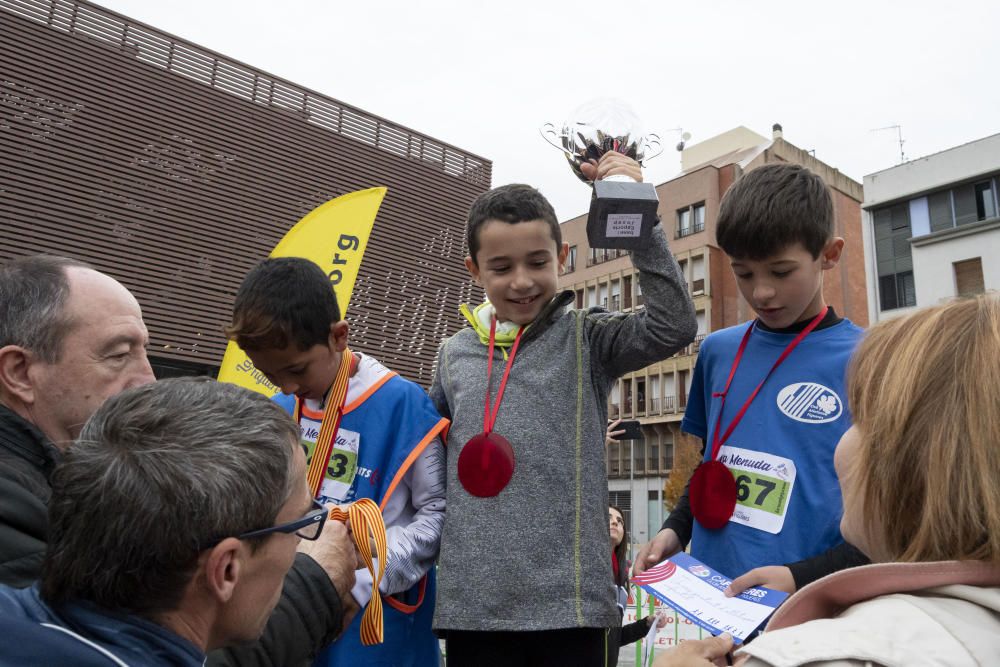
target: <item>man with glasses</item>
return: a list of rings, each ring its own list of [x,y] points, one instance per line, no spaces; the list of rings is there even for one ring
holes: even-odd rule
[[[0,582],[23,589],[39,578],[49,535],[47,508],[51,492],[50,479],[56,465],[88,419],[105,400],[127,389],[153,382],[154,377],[146,356],[148,335],[138,302],[119,282],[76,260],[38,255],[10,261],[0,267]],[[354,549],[342,525],[331,526],[318,541],[303,543],[285,582],[280,601],[259,642],[212,652],[208,665],[296,665],[308,660],[340,634],[357,609],[350,592],[354,582]]]
[[[0,665],[203,665],[207,652],[236,643],[257,640],[277,603],[300,541],[320,538],[329,513],[312,499],[306,483],[306,466],[296,427],[283,411],[264,397],[241,388],[204,379],[171,379],[130,389],[106,401],[88,421],[52,476],[48,548],[39,583],[28,589],[0,588],[0,636],[18,640],[0,642]]]

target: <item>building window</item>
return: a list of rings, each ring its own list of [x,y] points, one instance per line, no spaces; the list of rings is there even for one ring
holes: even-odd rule
[[[657,441],[653,440],[649,446],[648,471],[652,473],[659,471],[659,453],[660,449]],[[655,491],[650,492],[655,494]]]
[[[570,246],[567,257],[566,266],[566,273],[570,273],[574,271],[576,266],[577,252],[577,246],[573,245],[575,246]]]
[[[632,307],[632,276],[623,276],[623,284],[622,290],[623,296],[623,308],[627,310]]]
[[[691,265],[692,271],[691,292],[695,295],[704,293],[705,289],[705,256],[697,256],[692,258]]]
[[[583,289],[575,289],[576,299],[576,308],[584,308],[584,293]]]
[[[909,218],[909,206],[906,202],[873,211],[873,219],[880,302],[880,306],[883,311],[916,305],[915,290],[910,242],[911,232]]]
[[[958,296],[970,296],[983,293],[985,289],[981,258],[977,257],[972,259],[953,263],[956,287],[956,292]]]
[[[983,220],[997,217],[997,210],[996,191],[993,180],[975,184],[975,194],[978,220]]]
[[[646,455],[645,440],[635,440],[631,442],[631,447],[634,460],[634,467],[635,473],[640,474],[645,472]]]
[[[661,410],[660,389],[660,375],[650,375],[649,380],[650,385],[649,390],[650,398],[649,402],[650,406],[650,414],[660,414]]]
[[[704,203],[700,203],[677,211],[677,231],[676,238],[681,238],[704,230],[705,220],[705,210]]]
[[[930,194],[926,198],[931,233],[998,217],[997,179],[992,178],[976,183],[970,183],[946,190]],[[913,225],[914,237],[926,232],[921,229],[922,225]],[[918,198],[915,202],[925,199]]]
[[[620,451],[621,447],[619,442],[614,441],[609,444],[607,449],[608,453],[608,472],[609,476],[618,476],[620,473]]]

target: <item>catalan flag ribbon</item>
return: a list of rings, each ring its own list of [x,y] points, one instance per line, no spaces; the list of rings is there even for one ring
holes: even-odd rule
[[[355,358],[350,349],[344,348],[337,374],[326,398],[326,405],[320,430],[307,472],[307,481],[312,497],[318,497],[329,464],[343,412],[350,377],[355,364]],[[293,418],[297,424],[300,420],[301,400],[296,399]]]
[[[382,643],[384,635],[382,599],[379,590],[381,572],[385,566],[387,543],[386,533],[382,514],[377,504],[370,499],[365,498],[357,501],[348,506],[346,511],[337,506],[330,510],[330,518],[341,522],[349,520],[353,537],[364,562],[372,576],[373,588],[370,600],[363,614],[360,629],[362,643],[366,646]],[[371,548],[372,539],[378,552],[374,556],[380,559],[382,565],[376,573]]]

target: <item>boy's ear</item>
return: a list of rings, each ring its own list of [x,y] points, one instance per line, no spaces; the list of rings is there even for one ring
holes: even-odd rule
[[[829,270],[835,267],[840,261],[845,243],[844,239],[840,237],[834,237],[826,244],[821,252],[821,270]]]
[[[569,249],[569,244],[564,241],[559,249],[558,255],[558,271],[561,276],[565,268],[566,261],[568,257]]]
[[[478,285],[482,286],[480,279],[480,270],[479,268],[471,256],[466,256],[465,260],[465,265],[471,277]]]
[[[341,320],[330,325],[329,343],[335,349],[340,352],[346,351],[348,339],[349,325],[345,320]]]

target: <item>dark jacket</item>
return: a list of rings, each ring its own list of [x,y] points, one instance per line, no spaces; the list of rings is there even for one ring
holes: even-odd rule
[[[51,493],[49,478],[59,456],[59,450],[45,438],[39,430],[0,404],[0,583],[20,588],[28,587],[39,577],[47,543],[47,506]]]
[[[189,641],[164,628],[144,619],[105,612],[87,603],[62,604],[56,611],[40,599],[37,585],[27,589],[15,589],[0,585],[0,634],[19,640],[0,643],[0,667],[28,665],[71,665],[85,667],[160,667],[201,667],[205,658],[203,652]]]
[[[47,542],[47,505],[51,494],[50,475],[59,458],[59,450],[35,427],[0,404],[0,583],[23,589],[39,578]],[[310,557],[298,553],[294,564],[286,576],[281,597],[259,641],[253,644],[216,651],[209,655],[207,665],[276,666],[294,667],[307,663],[340,633],[343,622],[343,608],[337,592],[325,571]]]

